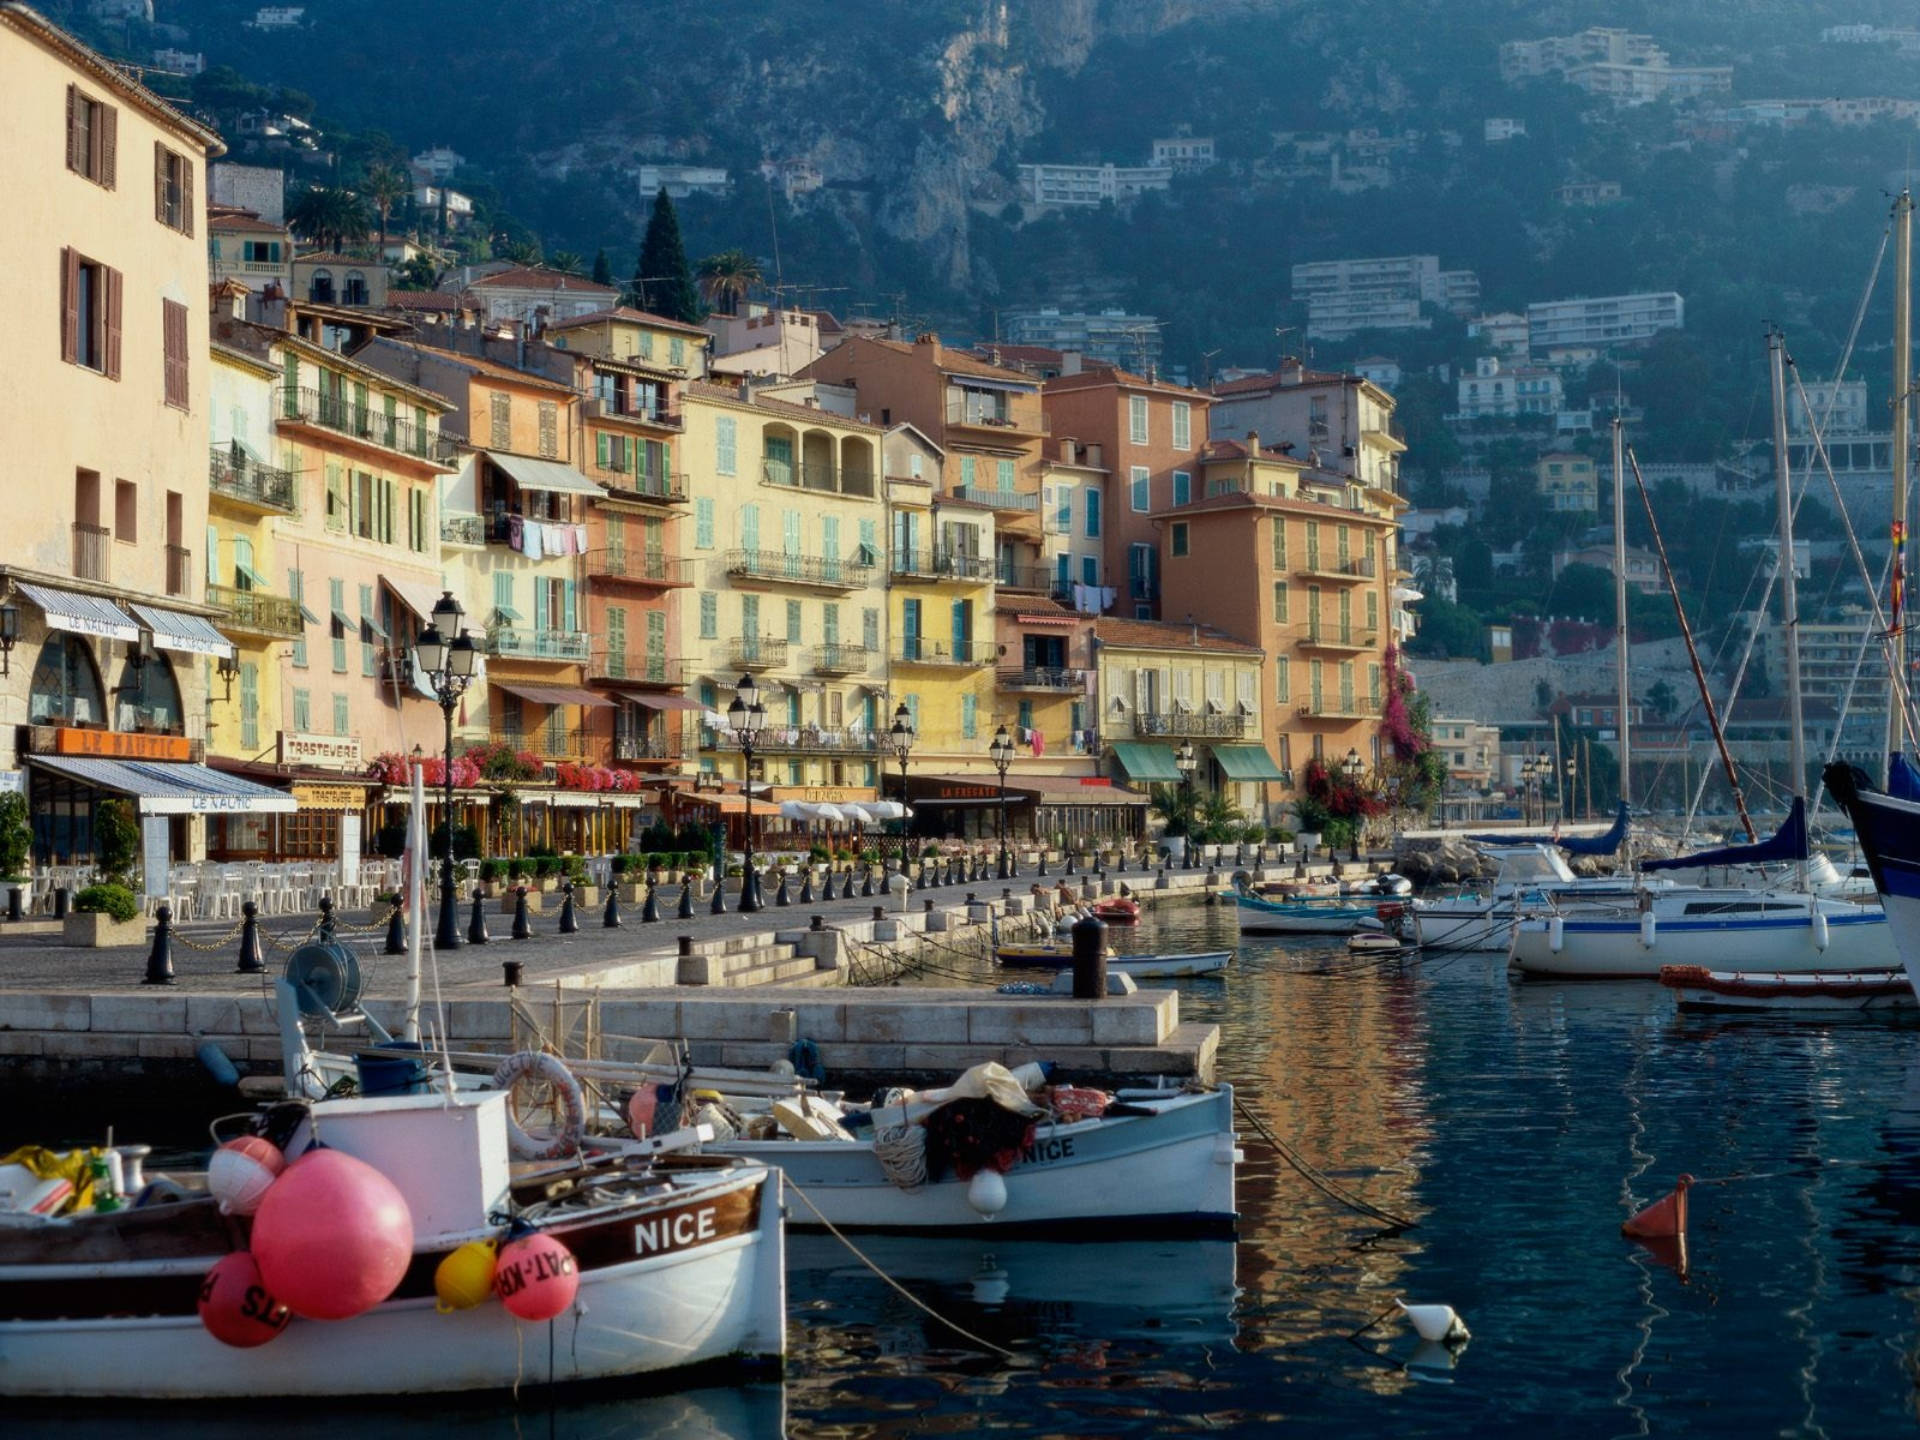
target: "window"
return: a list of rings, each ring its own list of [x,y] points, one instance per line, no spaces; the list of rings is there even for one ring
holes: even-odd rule
[[[1129,437],[1131,444],[1144,445],[1149,442],[1148,399],[1143,396],[1130,396],[1129,401]]]
[[[675,335],[669,339],[669,365],[676,368],[684,367],[686,359],[684,338]]]
[[[156,220],[190,238],[193,234],[194,188],[193,168],[190,160],[156,142],[154,151],[155,199]]]
[[[258,665],[253,662],[241,663],[239,676],[241,728],[241,746],[251,753],[259,748],[259,683]]]
[[[737,464],[737,424],[734,417],[722,415],[716,418],[715,438],[716,444],[716,471],[722,475],[735,475]]]
[[[1324,396],[1310,396],[1309,401],[1309,441],[1316,443],[1325,443],[1330,437],[1328,414],[1328,399]]]
[[[120,273],[69,248],[62,250],[62,359],[117,380],[120,375],[122,279]]]
[[[962,738],[970,740],[977,738],[977,696],[968,692],[961,697],[961,724]]]
[[[1176,470],[1172,474],[1172,505],[1183,506],[1191,501],[1191,476],[1189,472]]]
[[[1365,595],[1366,607],[1366,630],[1370,633],[1377,632],[1379,623],[1379,595],[1370,589]]]
[[[789,644],[798,645],[802,642],[803,622],[803,612],[802,601],[789,599],[785,604],[785,620],[786,638]]]
[[[304,668],[308,665],[307,645],[305,633],[306,615],[304,601],[304,571],[291,568],[288,573],[288,593],[295,605],[303,612],[299,631],[292,643],[291,661],[294,666]],[[305,729],[310,728],[303,724],[296,724],[295,729]]]
[[[489,396],[490,412],[490,444],[496,449],[508,449],[511,444],[511,399],[506,393],[494,392]]]
[[[840,642],[840,606],[835,603],[824,603],[822,609],[823,630],[822,635],[824,644],[830,647],[837,646]]]
[[[972,488],[976,483],[976,458],[969,455],[963,455],[960,460],[961,485]]]
[[[997,488],[1002,491],[1013,491],[1016,487],[1016,462],[1011,459],[998,459],[996,463],[996,480]]]
[[[614,678],[625,678],[627,674],[626,653],[626,629],[627,613],[624,607],[608,606],[605,613],[606,645],[606,674]]]
[[[1146,513],[1150,508],[1150,470],[1144,466],[1132,466],[1130,472],[1130,506],[1135,513]]]
[[[67,161],[69,169],[109,190],[116,187],[117,109],[89,97],[75,86],[69,86],[67,92]]]
[[[345,673],[347,669],[347,622],[344,607],[345,592],[343,579],[329,579],[331,654],[332,669],[336,673]],[[344,697],[336,697],[336,713],[344,701]],[[336,733],[344,733],[344,729],[336,724]]]
[[[347,694],[335,692],[332,697],[333,725],[335,735],[346,736],[349,732],[349,706]]]
[[[558,433],[558,408],[556,402],[544,401],[538,403],[538,452],[542,457],[557,458],[559,454]]]
[[[123,480],[115,483],[115,520],[114,531],[115,539],[123,543],[138,544],[138,491],[135,483]]]
[[[868,608],[862,611],[862,643],[871,652],[877,652],[879,648],[880,615],[877,609]]]
[[[311,711],[311,691],[304,688],[297,688],[292,691],[292,728],[297,732],[310,732],[312,728]]]
[[[742,594],[741,599],[742,635],[750,645],[757,648],[761,640],[759,612],[759,596],[752,594]]]
[[[700,595],[699,637],[703,639],[716,639],[718,630],[718,596],[708,591]]]
[[[1273,621],[1283,624],[1289,622],[1289,587],[1286,581],[1276,581],[1273,585]]]
[[[740,532],[742,548],[750,552],[759,550],[759,506],[750,504],[742,508],[740,515]]]
[[[417,487],[408,489],[409,515],[408,540],[409,549],[417,553],[424,553],[429,549],[431,520],[429,495],[426,490]]]
[[[1073,488],[1064,484],[1057,487],[1056,532],[1064,534],[1070,532],[1072,521],[1072,504]]]
[[[373,586],[361,584],[358,589],[360,619],[361,656],[362,676],[371,677],[375,671],[375,640],[382,635],[374,605]]]
[[[715,512],[713,497],[697,497],[695,504],[695,517],[696,525],[695,546],[700,549],[713,549],[715,542]]]
[[[1189,526],[1184,522],[1176,522],[1170,528],[1170,555],[1175,558],[1183,558],[1189,555]]]
[[[164,384],[165,405],[184,410],[189,408],[188,314],[185,304],[170,300],[162,300],[163,322],[162,328]]]
[[[1097,556],[1082,556],[1082,584],[1089,586],[1097,586],[1099,582],[1099,569]]]
[[[1084,492],[1084,523],[1085,537],[1091,539],[1101,537],[1101,492],[1089,486]]]
[[[1370,702],[1372,708],[1377,710],[1383,706],[1382,678],[1382,667],[1377,664],[1368,664],[1368,679]]]
[[[370,294],[364,272],[358,269],[349,269],[344,275],[341,300],[343,304],[349,306],[364,306],[370,304]]]
[[[1172,443],[1175,449],[1184,451],[1191,448],[1191,406],[1186,402],[1174,402],[1171,407]]]

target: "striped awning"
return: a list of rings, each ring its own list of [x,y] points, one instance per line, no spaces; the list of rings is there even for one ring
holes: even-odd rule
[[[17,588],[41,610],[49,628],[81,634],[138,642],[139,626],[114,604],[104,598],[45,587],[22,581]]]
[[[155,648],[219,657],[234,655],[234,646],[205,618],[163,608],[135,603],[132,607],[138,616],[151,627]]]
[[[299,805],[291,794],[228,775],[200,763],[122,761],[101,758],[36,755],[29,757],[32,766],[101,789],[109,790],[135,798],[140,813],[150,815],[213,813],[294,813]]]
[[[597,485],[572,466],[556,461],[539,459],[488,450],[488,458],[511,477],[523,490],[553,493],[580,494],[597,497],[606,494],[604,487]]]
[[[581,688],[509,683],[495,680],[491,682],[492,687],[527,701],[548,706],[565,705],[612,708],[614,702],[601,695]]]

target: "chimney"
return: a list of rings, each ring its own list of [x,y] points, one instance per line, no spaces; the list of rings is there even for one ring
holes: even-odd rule
[[[1084,458],[1083,463],[1094,468],[1103,468],[1103,447],[1099,444],[1089,443],[1084,448]]]
[[[1256,430],[1249,430],[1246,434],[1244,443],[1250,457],[1258,457],[1261,452],[1261,444],[1259,435]]]
[[[1063,463],[1071,465],[1076,463],[1077,443],[1073,437],[1060,437],[1060,458]]]
[[[1065,351],[1062,355],[1060,372],[1063,376],[1081,374],[1083,369],[1083,357],[1079,351]]]
[[[938,334],[934,332],[926,332],[919,335],[916,339],[916,345],[928,347],[929,353],[934,364],[939,366],[943,361],[943,348]]]
[[[1295,356],[1283,356],[1279,365],[1280,382],[1284,385],[1296,385],[1302,382],[1304,370],[1301,360]]]

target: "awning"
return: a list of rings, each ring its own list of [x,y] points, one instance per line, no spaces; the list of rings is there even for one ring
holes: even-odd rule
[[[514,684],[492,680],[493,688],[534,703],[546,705],[580,705],[592,707],[613,708],[613,702],[603,696],[581,688]]]
[[[1177,783],[1182,779],[1171,750],[1164,745],[1135,742],[1114,742],[1109,746],[1115,757],[1135,781]]]
[[[1018,787],[1032,797],[1035,805],[1059,808],[1075,806],[1121,806],[1144,807],[1151,803],[1149,797],[1139,792],[1109,783],[1088,783],[1075,776],[1027,776],[1010,778],[1009,785]]]
[[[586,809],[613,808],[638,809],[657,802],[657,793],[645,791],[624,792],[555,790],[535,793],[522,792],[520,797],[522,804],[546,804],[555,808]]]
[[[441,595],[429,587],[414,581],[383,575],[381,580],[403,605],[424,623],[429,622],[435,605],[439,602]]]
[[[1030,380],[1004,379],[983,376],[963,371],[947,371],[951,382],[964,388],[989,390],[1012,393],[1037,393],[1040,388],[1038,382]]]
[[[152,628],[154,645],[161,649],[213,656],[229,656],[235,653],[233,645],[206,619],[176,611],[135,603],[132,608]]]
[[[134,642],[139,640],[139,627],[119,608],[103,598],[44,587],[21,581],[18,588],[42,611],[49,628]]]
[[[320,623],[319,618],[303,601],[296,600],[297,607],[305,623],[311,625]]]
[[[249,565],[241,564],[236,564],[236,569],[244,576],[254,588],[263,591],[270,591],[271,587],[269,583],[259,572]]]
[[[1216,745],[1211,747],[1213,756],[1230,779],[1241,781],[1282,781],[1287,778],[1263,746],[1258,744]]]
[[[525,490],[553,493],[581,494],[598,497],[607,493],[572,466],[559,462],[497,452],[486,451],[488,458],[508,474]]]
[[[748,801],[747,797],[739,794],[689,791],[681,791],[678,798],[683,802],[710,806],[726,814],[743,813],[750,804],[753,815],[778,817],[780,810],[779,803],[760,800]]]
[[[701,711],[705,707],[697,700],[677,695],[643,692],[620,692],[622,698],[637,705],[654,710],[674,712]]]
[[[361,623],[364,631],[369,632],[383,642],[390,642],[390,636],[385,628],[374,614],[369,613],[362,616]]]
[[[351,632],[357,629],[356,623],[350,615],[341,608],[332,608],[330,613],[334,623],[340,626],[343,631]]]
[[[86,757],[34,756],[29,759],[34,766],[93,786],[135,797],[141,814],[154,815],[213,813],[295,813],[299,804],[291,794],[228,775],[201,764],[123,761]]]

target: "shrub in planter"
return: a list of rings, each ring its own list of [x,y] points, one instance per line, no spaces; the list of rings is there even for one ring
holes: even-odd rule
[[[498,859],[490,858],[480,861],[478,876],[483,883],[491,884],[499,879],[502,872],[502,865]]]
[[[631,857],[622,851],[609,856],[609,865],[610,873],[617,878],[624,876],[631,863]]]
[[[530,861],[523,857],[514,857],[507,862],[507,870],[509,878],[516,882],[526,879],[532,872],[532,866]]]
[[[96,854],[102,874],[109,881],[123,884],[137,857],[141,834],[131,806],[126,800],[111,799],[99,802],[94,815],[94,833]]]
[[[131,921],[141,914],[140,903],[130,887],[116,883],[100,883],[83,888],[74,899],[73,909],[83,913],[104,913],[121,922]]]
[[[818,863],[826,862],[833,858],[832,853],[828,846],[820,843],[814,843],[809,848],[808,857],[811,862]]]
[[[532,856],[532,872],[536,878],[545,879],[553,877],[558,871],[559,862],[555,856],[548,854],[537,854]]]

